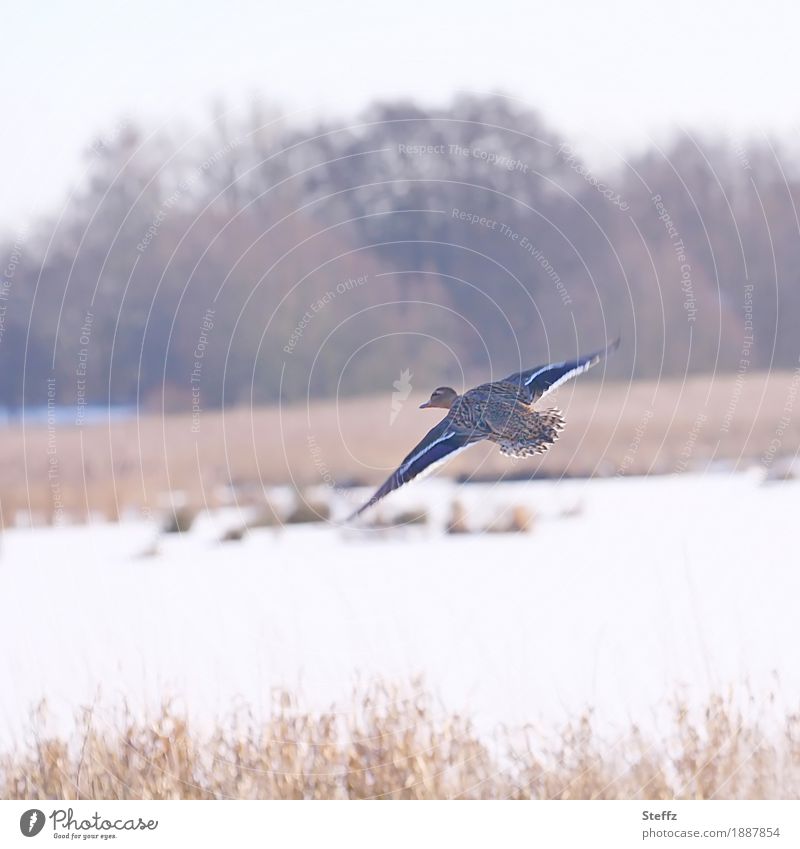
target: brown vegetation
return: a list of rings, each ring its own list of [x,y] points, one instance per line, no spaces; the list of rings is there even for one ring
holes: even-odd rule
[[[187,509],[224,505],[233,501],[274,513],[264,502],[263,486],[278,484],[344,486],[352,482],[379,483],[437,418],[417,409],[412,396],[389,427],[390,393],[384,396],[289,406],[202,413],[200,432],[192,434],[190,416],[147,414],[138,419],[91,426],[58,425],[53,438],[55,454],[49,454],[47,426],[7,427],[0,442],[0,518],[6,527],[15,524],[18,511],[31,512],[43,523],[54,518],[54,493],[48,473],[50,456],[58,459],[59,498],[66,512],[80,519],[95,511],[112,520],[133,510],[172,513],[170,492],[181,492]],[[707,468],[709,462],[722,461],[741,467],[761,462],[775,437],[795,380],[790,372],[750,375],[741,383],[733,377],[699,377],[684,381],[641,381],[630,384],[603,384],[589,380],[566,385],[555,397],[567,417],[567,426],[557,445],[542,457],[513,461],[503,457],[489,445],[478,445],[460,455],[442,471],[449,476],[472,478],[668,473]],[[781,433],[780,452],[794,454],[800,441],[800,417],[791,418]],[[420,398],[436,381],[432,375],[426,384],[419,378]],[[304,493],[302,498],[316,503],[320,498]],[[735,415],[725,420],[733,404]]]
[[[423,687],[398,688],[378,684],[355,692],[349,711],[305,712],[290,695],[278,694],[270,717],[260,723],[250,711],[240,711],[211,730],[202,730],[168,704],[155,716],[140,720],[126,714],[113,727],[100,722],[94,711],[85,710],[71,740],[46,735],[37,724],[29,745],[0,757],[0,797],[12,799],[205,799],[209,798],[336,799],[392,798],[399,799],[480,798],[541,799],[745,799],[800,798],[800,715],[787,716],[773,737],[764,732],[774,717],[743,712],[730,697],[713,697],[695,719],[682,704],[675,704],[671,726],[663,739],[650,738],[635,727],[613,741],[601,739],[589,712],[552,735],[529,728],[484,739],[466,716],[443,714]]]

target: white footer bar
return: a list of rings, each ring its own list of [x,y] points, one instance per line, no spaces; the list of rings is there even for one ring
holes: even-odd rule
[[[800,801],[642,802],[563,801],[548,802],[490,801],[370,802],[201,801],[47,802],[0,801],[0,847],[83,843],[148,847],[290,847],[410,849],[414,847],[504,849],[543,847],[547,849],[623,849],[636,846],[667,847],[771,847],[775,849],[800,848]]]

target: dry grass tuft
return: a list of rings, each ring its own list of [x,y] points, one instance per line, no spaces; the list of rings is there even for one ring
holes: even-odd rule
[[[242,541],[248,530],[248,527],[244,525],[239,525],[226,529],[220,537],[220,542],[224,543],[231,542],[238,542]]]
[[[139,721],[126,712],[112,728],[101,724],[92,710],[83,712],[71,741],[41,733],[41,718],[34,721],[33,743],[0,758],[0,796],[11,799],[204,799],[208,798],[345,799],[386,798],[399,799],[482,798],[547,799],[800,798],[800,715],[786,717],[782,732],[768,739],[762,731],[763,718],[747,719],[729,698],[713,697],[699,720],[693,720],[684,705],[677,705],[667,740],[647,740],[635,727],[613,744],[598,739],[590,713],[553,735],[543,735],[530,728],[498,732],[489,742],[479,737],[468,717],[441,714],[425,690],[376,684],[354,693],[350,711],[305,712],[289,694],[277,694],[270,718],[260,722],[249,710],[241,710],[209,731],[202,731],[167,703],[156,716]]]
[[[419,507],[414,509],[399,512],[392,519],[391,526],[395,527],[418,526],[427,525],[429,520],[428,512],[423,508]]]
[[[249,529],[264,528],[280,528],[283,524],[279,513],[269,501],[258,506],[255,513],[247,524]]]
[[[470,515],[461,501],[456,500],[452,503],[450,517],[445,529],[448,534],[499,534],[532,532],[535,526],[536,516],[533,510],[523,505],[514,505],[496,512],[491,518],[478,521]]]
[[[463,534],[470,533],[470,529],[467,522],[467,511],[461,501],[456,500],[452,503],[451,510],[451,514],[446,527],[447,534]]]
[[[379,506],[361,522],[362,526],[378,531],[392,531],[397,530],[401,531],[413,527],[426,527],[429,523],[429,514],[422,506],[396,512],[387,512]]]
[[[327,521],[330,517],[330,506],[323,501],[310,499],[301,493],[298,493],[296,503],[294,508],[285,519],[285,524],[301,524],[321,522]]]
[[[532,531],[535,523],[535,514],[527,507],[523,505],[516,505],[508,510],[504,510],[487,524],[484,530],[488,533],[522,533]]]
[[[163,532],[169,534],[188,533],[193,525],[199,511],[195,508],[186,506],[177,508],[170,512],[166,520],[163,528]]]

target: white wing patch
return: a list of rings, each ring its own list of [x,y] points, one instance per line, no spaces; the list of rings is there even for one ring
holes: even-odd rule
[[[563,375],[542,393],[539,400],[551,392],[557,389],[560,385],[586,371],[599,362],[599,359],[592,359],[594,360],[589,360],[577,366]]]
[[[459,446],[447,455],[443,457],[431,464],[418,474],[412,481],[417,481],[427,476],[432,472],[446,463],[458,454],[471,446],[470,444]]]
[[[529,385],[537,377],[541,374],[553,368],[558,368],[562,367],[566,363],[562,362],[562,363],[553,364],[549,364],[540,368],[529,377],[524,383],[525,386]]]
[[[427,445],[421,450],[414,455],[410,457],[397,469],[396,474],[403,475],[413,463],[424,455],[436,445],[454,436],[456,432],[454,431],[448,431],[447,433]],[[447,459],[446,457],[441,459]],[[435,462],[433,465],[437,465]]]

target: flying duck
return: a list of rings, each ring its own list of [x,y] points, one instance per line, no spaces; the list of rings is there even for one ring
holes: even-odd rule
[[[451,387],[438,387],[420,408],[440,408],[448,410],[447,415],[425,435],[369,500],[349,517],[350,521],[404,484],[431,471],[472,444],[486,439],[499,445],[501,454],[518,459],[546,452],[556,441],[565,423],[561,411],[556,407],[537,412],[531,408],[534,403],[570,379],[590,369],[619,347],[618,338],[604,349],[574,360],[538,366],[529,370],[513,374],[500,381],[482,384],[460,395]]]

